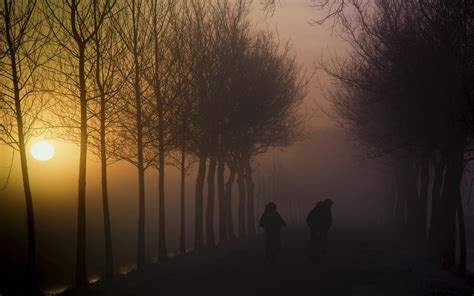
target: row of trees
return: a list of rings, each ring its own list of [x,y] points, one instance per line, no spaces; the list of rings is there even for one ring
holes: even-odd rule
[[[371,156],[383,156],[390,160],[395,172],[398,195],[394,208],[394,220],[407,236],[423,250],[428,250],[441,265],[448,269],[455,267],[456,235],[458,228],[460,257],[459,273],[466,274],[466,243],[460,186],[464,165],[470,158],[473,126],[474,46],[474,2],[467,0],[442,1],[438,0],[350,1],[316,1],[315,5],[329,10],[327,14],[341,34],[354,51],[347,57],[333,59],[334,63],[322,63],[322,67],[334,81],[337,89],[330,94],[337,119],[366,145]],[[431,205],[428,202],[431,189]]]
[[[279,43],[270,33],[254,31],[248,19],[250,1],[181,1],[103,0],[91,1],[69,0],[18,1],[4,0],[1,6],[0,37],[0,141],[19,151],[27,209],[28,241],[28,282],[36,288],[33,196],[30,189],[26,153],[27,141],[38,132],[48,130],[53,136],[79,143],[80,149],[78,194],[76,285],[86,284],[86,190],[87,158],[91,153],[100,159],[105,243],[106,276],[114,275],[112,239],[112,227],[110,221],[107,170],[110,163],[121,160],[127,161],[137,168],[139,189],[138,204],[137,262],[140,269],[147,260],[145,254],[145,169],[157,169],[159,173],[159,233],[158,260],[167,260],[165,224],[165,173],[168,164],[176,165],[181,171],[180,253],[185,252],[185,180],[193,162],[198,162],[195,197],[196,201],[194,239],[194,249],[215,245],[214,228],[214,198],[218,201],[219,243],[236,238],[232,221],[231,192],[236,177],[239,191],[238,237],[255,235],[253,158],[271,147],[288,145],[298,138],[300,120],[297,113],[306,85],[288,45]],[[207,174],[207,209],[204,217],[204,191]]]

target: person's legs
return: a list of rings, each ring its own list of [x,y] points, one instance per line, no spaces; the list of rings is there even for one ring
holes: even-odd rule
[[[315,261],[317,254],[317,235],[315,231],[311,229],[310,233],[309,252],[309,258],[311,262]]]
[[[313,263],[317,263],[320,261],[322,254],[322,239],[321,235],[322,235],[320,231],[316,231],[314,234],[313,250],[312,254],[312,261]]]
[[[271,263],[272,260],[271,255],[272,257],[271,252],[271,245],[269,241],[268,242],[268,238],[266,242],[265,254],[265,258],[264,263],[267,264]]]
[[[328,247],[327,236],[327,232],[321,232],[321,238],[320,236],[321,244],[321,248],[322,254],[326,255],[328,250],[327,251]]]
[[[275,236],[273,235],[269,235],[267,236],[266,247],[266,264],[275,264],[277,260],[277,253],[278,243]]]
[[[272,251],[271,260],[271,264],[273,265],[277,264],[278,260],[278,254],[276,250],[274,250]]]
[[[274,263],[277,264],[279,260],[279,258],[281,247],[281,242],[279,241],[277,242],[275,242],[274,257]]]

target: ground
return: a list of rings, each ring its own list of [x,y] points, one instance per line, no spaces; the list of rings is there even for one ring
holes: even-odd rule
[[[307,250],[308,234],[303,230],[286,229],[282,234],[283,246],[279,266],[266,270],[263,264],[263,236],[253,240],[202,251],[175,258],[163,263],[150,265],[139,271],[135,271],[108,281],[92,284],[85,288],[68,291],[64,295],[308,295],[474,295],[474,289],[463,280],[448,272],[437,271],[436,267],[428,263],[423,256],[408,247],[402,247],[386,234],[365,231],[333,229],[329,238],[329,254],[317,266],[307,263]]]

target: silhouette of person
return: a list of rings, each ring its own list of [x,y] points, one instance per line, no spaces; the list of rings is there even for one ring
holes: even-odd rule
[[[266,205],[265,210],[260,219],[259,223],[260,227],[265,228],[266,238],[265,263],[268,264],[274,264],[278,263],[278,259],[281,247],[281,243],[280,232],[282,227],[287,225],[285,222],[277,211],[277,207],[275,203],[271,202]]]
[[[327,234],[332,224],[332,217],[331,208],[333,203],[331,199],[326,199],[326,200],[317,202],[314,208],[310,212],[307,217],[306,222],[310,229],[310,238],[309,253],[309,257],[312,262],[317,262],[321,255],[326,254],[328,246],[327,238]]]

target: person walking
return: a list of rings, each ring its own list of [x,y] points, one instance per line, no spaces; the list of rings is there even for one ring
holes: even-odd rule
[[[279,254],[281,249],[281,239],[280,234],[282,226],[283,227],[287,225],[281,216],[277,211],[277,207],[275,203],[271,202],[266,205],[265,210],[260,219],[259,223],[260,227],[265,229],[266,238],[265,259],[265,264],[269,264],[273,265],[278,263]]]
[[[321,255],[327,254],[328,246],[327,235],[331,227],[332,223],[332,212],[331,210],[333,203],[331,199],[326,199],[326,200],[317,202],[314,208],[310,212],[307,217],[306,222],[310,230],[309,257],[310,261],[315,263],[320,260]]]

